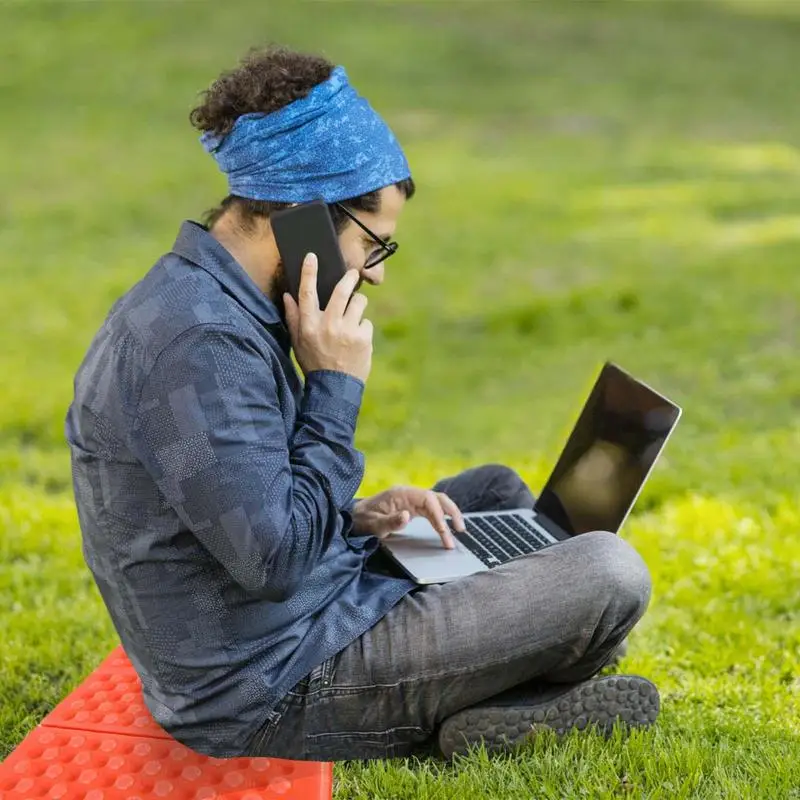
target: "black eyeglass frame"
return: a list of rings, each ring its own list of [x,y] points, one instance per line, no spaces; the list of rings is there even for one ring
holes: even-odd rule
[[[369,235],[372,240],[379,244],[383,251],[374,260],[365,262],[364,269],[369,269],[384,261],[396,252],[399,247],[399,243],[395,241],[391,240],[387,242],[380,238],[349,211],[344,205],[339,202],[335,202],[331,205],[335,206],[367,234]]]

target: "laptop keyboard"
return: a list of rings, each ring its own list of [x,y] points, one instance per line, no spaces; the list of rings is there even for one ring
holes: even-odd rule
[[[523,518],[515,515],[508,514],[503,516],[491,515],[464,518],[466,533],[457,532],[450,526],[455,536],[486,565],[492,567],[506,562],[517,556],[529,554],[553,543]]]

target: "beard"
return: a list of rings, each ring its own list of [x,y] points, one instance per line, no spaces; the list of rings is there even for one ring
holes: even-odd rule
[[[283,262],[279,261],[273,274],[267,295],[274,305],[278,308],[282,315],[285,315],[283,298],[283,294],[290,291]]]

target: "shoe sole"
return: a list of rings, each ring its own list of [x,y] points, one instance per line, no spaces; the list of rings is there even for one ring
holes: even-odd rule
[[[593,725],[606,734],[610,733],[617,722],[627,727],[646,727],[655,722],[661,706],[657,687],[645,678],[608,676],[583,683],[564,693],[541,704],[473,707],[454,714],[442,724],[439,734],[439,746],[448,760],[455,753],[465,754],[471,745],[478,745],[482,740],[488,752],[510,749],[544,729],[552,730],[561,735],[574,728],[581,730]]]

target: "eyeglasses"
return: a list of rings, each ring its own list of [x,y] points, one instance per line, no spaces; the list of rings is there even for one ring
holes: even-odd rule
[[[399,244],[395,241],[385,241],[379,237],[353,215],[345,206],[335,201],[334,205],[367,234],[375,242],[381,247],[381,251],[367,260],[364,266],[365,270],[373,267],[382,262],[397,251]]]

